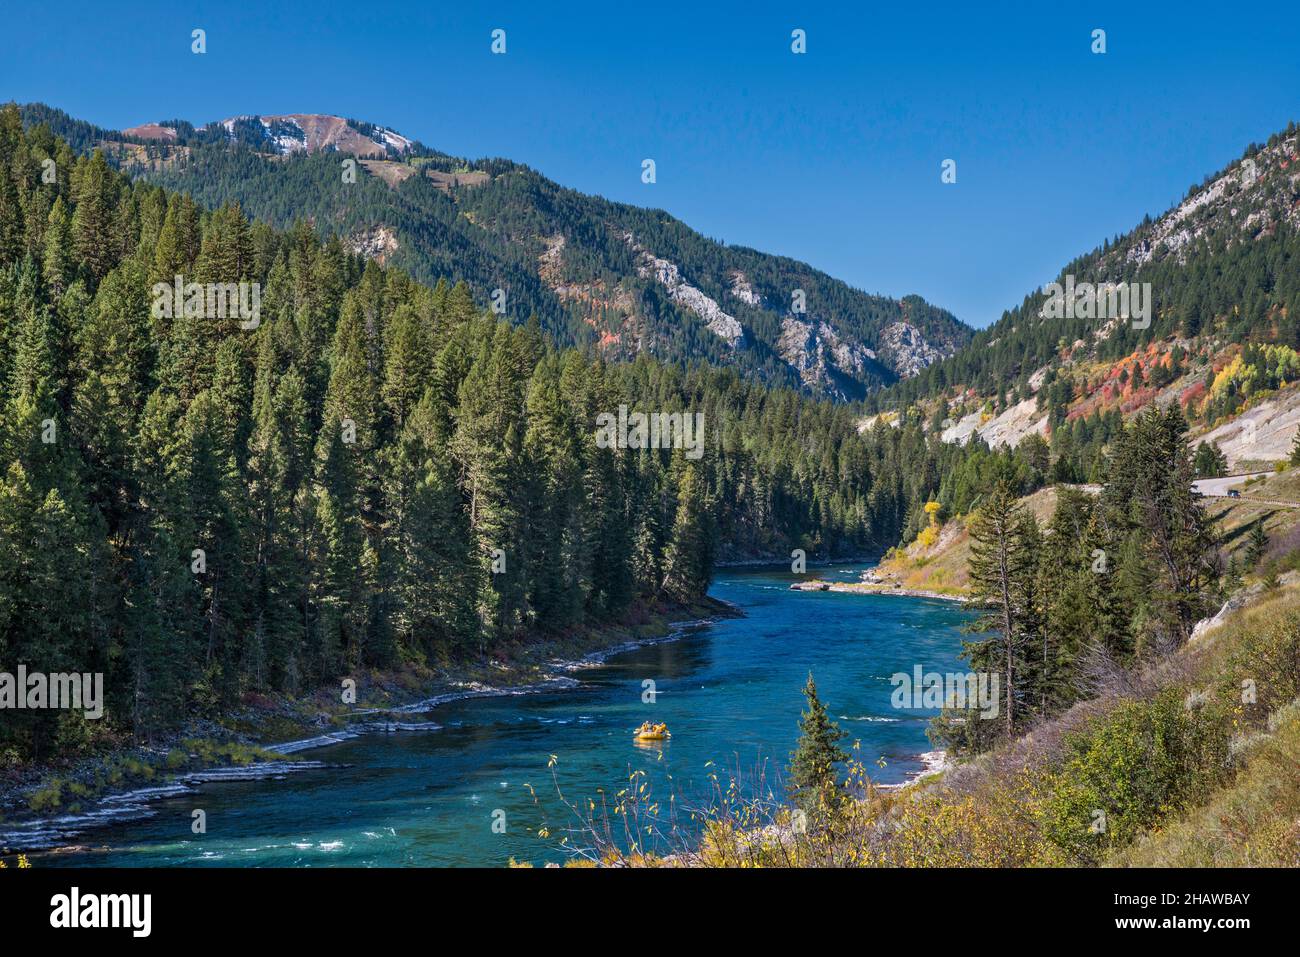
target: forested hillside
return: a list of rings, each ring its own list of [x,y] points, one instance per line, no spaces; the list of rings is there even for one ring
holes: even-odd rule
[[[100,152],[80,157],[42,125],[25,132],[13,105],[0,112],[0,661],[43,671],[104,671],[109,724],[146,738],[191,714],[214,712],[250,690],[302,691],[363,668],[489,658],[500,645],[615,621],[638,605],[688,600],[703,593],[717,557],[856,554],[895,543],[948,473],[969,459],[982,476],[1024,473],[1013,456],[944,445],[916,428],[857,433],[858,409],[755,384],[732,371],[639,360],[616,366],[591,351],[561,350],[537,328],[498,321],[459,283],[418,284],[402,271],[359,258],[302,223],[286,232],[247,219],[237,204],[208,211],[184,196],[115,173]],[[593,438],[597,416],[620,408],[704,414],[700,450],[604,448]],[[28,756],[75,745],[88,730],[78,712],[28,711],[5,723],[2,744]],[[211,286],[257,284],[261,312],[254,317],[158,306],[177,276]]]
[[[989,440],[1014,443],[1032,431],[1050,439],[1054,477],[1067,481],[1099,481],[1102,448],[1117,437],[1124,420],[1150,404],[1178,405],[1196,433],[1205,434],[1300,378],[1300,133],[1293,124],[1263,145],[1250,145],[1241,159],[1192,188],[1181,205],[1067,264],[1055,280],[1061,287],[1113,284],[1149,290],[1146,315],[1119,316],[1080,300],[1064,310],[1049,289],[1035,290],[991,327],[978,332],[967,349],[867,398],[870,409],[915,410],[951,442],[988,429]],[[1239,447],[1232,458],[1276,460],[1286,453],[1267,440],[1257,448]]]
[[[1185,202],[1154,222],[1149,216],[1140,226],[1065,265],[1057,279],[1073,274],[1077,283],[1150,282],[1155,300],[1149,328],[1104,316],[1044,317],[1048,293],[1036,289],[997,322],[977,334],[968,349],[878,396],[882,408],[961,384],[983,395],[1014,389],[1029,395],[1031,375],[1074,351],[1080,342],[1102,360],[1125,356],[1143,343],[1173,335],[1189,338],[1206,333],[1239,342],[1254,336],[1300,348],[1300,238],[1300,133],[1294,123],[1261,146],[1251,145],[1241,160],[1189,189]]]
[[[237,201],[251,216],[283,229],[304,218],[348,247],[399,267],[421,282],[466,281],[479,302],[501,289],[500,314],[520,324],[534,314],[561,345],[595,344],[605,358],[624,360],[643,354],[678,363],[699,359],[756,375],[764,381],[842,400],[862,397],[869,389],[912,375],[966,343],[972,332],[950,314],[913,295],[900,300],[863,293],[803,263],[709,240],[662,211],[619,204],[564,188],[525,166],[504,159],[470,161],[441,154],[418,143],[353,165],[354,176],[343,175],[344,152],[286,153],[267,137],[282,124],[259,125],[255,117],[199,128],[177,120],[148,127],[168,131],[164,141],[99,129],[38,104],[23,107],[25,123],[44,123],[72,138],[78,152],[101,146],[116,166],[170,189],[189,193],[207,208]],[[375,131],[371,125],[348,121],[358,131]]]

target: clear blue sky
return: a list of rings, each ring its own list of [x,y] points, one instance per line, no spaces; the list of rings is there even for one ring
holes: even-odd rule
[[[8,6],[0,46],[0,98],[44,102],[109,128],[180,116],[198,124],[240,113],[331,112],[381,123],[453,155],[510,157],[576,189],[668,210],[708,236],[803,259],[865,290],[899,296],[915,291],[975,326],[986,325],[1074,256],[1178,200],[1187,188],[1300,115],[1300,8],[1284,3],[936,3],[844,4],[844,10],[807,12],[805,3],[442,3],[314,2],[32,4]],[[490,32],[507,30],[507,55],[490,54]],[[808,53],[791,54],[790,31],[807,30]],[[656,159],[658,183],[640,183],[641,160]],[[1090,53],[1092,29],[1107,30],[1107,54]],[[190,53],[190,31],[207,31],[206,55]],[[941,161],[957,160],[957,184],[940,183]]]

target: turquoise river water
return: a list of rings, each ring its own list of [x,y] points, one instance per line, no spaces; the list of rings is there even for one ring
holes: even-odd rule
[[[789,591],[793,577],[778,570],[720,569],[710,593],[743,609],[745,617],[712,623],[681,638],[617,654],[600,665],[577,673],[579,688],[544,693],[460,700],[439,706],[428,716],[442,726],[441,731],[373,734],[294,755],[348,766],[306,771],[277,780],[206,784],[195,794],[156,802],[148,819],[100,828],[77,839],[85,852],[40,855],[40,866],[500,866],[512,858],[539,863],[566,858],[560,839],[573,821],[556,787],[570,803],[615,794],[638,768],[665,815],[671,794],[678,809],[707,803],[715,773],[725,785],[732,771],[750,788],[760,772],[779,794],[779,775],[795,742],[805,677],[810,669],[831,714],[860,746],[859,757],[881,783],[901,782],[923,768],[919,755],[931,749],[924,733],[929,713],[891,708],[889,675],[921,665],[928,671],[957,671],[962,627],[973,616],[953,603],[917,598]],[[636,746],[630,732],[645,719],[667,722],[673,738],[661,747]],[[861,567],[838,566],[821,577],[856,580]],[[190,833],[194,808],[206,811],[207,833]],[[643,704],[643,681],[655,681],[656,701]]]

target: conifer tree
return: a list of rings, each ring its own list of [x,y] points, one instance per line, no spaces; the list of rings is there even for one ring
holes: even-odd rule
[[[1263,527],[1263,519],[1258,519],[1252,526],[1251,536],[1246,554],[1246,567],[1250,569],[1256,569],[1265,557],[1268,547],[1269,539]]]
[[[710,499],[703,478],[695,465],[691,463],[678,468],[677,506],[665,558],[664,589],[673,596],[687,600],[701,596],[707,587],[711,575],[715,545],[715,531],[713,525]]]
[[[810,671],[803,692],[808,707],[799,720],[800,736],[795,749],[791,754],[788,770],[788,788],[797,806],[809,816],[822,823],[839,810],[847,796],[840,778],[841,766],[848,762],[849,756],[840,746],[840,742],[847,736],[829,716],[818,695],[813,675]]]
[[[969,527],[971,542],[970,574],[972,598],[987,608],[974,629],[981,632],[997,632],[993,638],[967,643],[965,655],[978,670],[1000,673],[1004,696],[1001,709],[1005,735],[1011,735],[1015,730],[1018,704],[1027,697],[1028,688],[1020,687],[1021,671],[1034,629],[1034,613],[1029,600],[1035,568],[1034,527],[1006,481],[999,481],[981,505]]]
[[[44,279],[54,295],[59,296],[70,285],[75,273],[72,238],[72,220],[62,196],[57,196],[47,218],[42,261]]]
[[[73,221],[73,232],[76,251],[81,262],[92,277],[98,281],[107,273],[118,257],[113,233],[114,211],[114,182],[103,153],[97,149],[89,159],[79,161]]]

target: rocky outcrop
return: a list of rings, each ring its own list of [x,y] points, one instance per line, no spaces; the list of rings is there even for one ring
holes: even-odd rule
[[[665,287],[674,302],[696,315],[706,324],[707,328],[734,349],[743,344],[745,331],[739,320],[724,311],[718,303],[699,289],[685,281],[676,265],[668,260],[657,257],[637,243],[632,233],[626,233],[624,238],[638,255],[638,273],[643,277],[652,277]]]
[[[899,376],[905,378],[914,376],[931,364],[944,358],[946,353],[928,342],[920,330],[910,323],[899,321],[886,326],[881,332],[878,347],[878,354]]]
[[[776,350],[783,360],[797,371],[803,384],[815,391],[825,391],[838,397],[846,397],[836,380],[836,372],[855,380],[861,374],[867,362],[876,359],[876,353],[860,344],[844,340],[830,324],[824,321],[804,320],[794,316],[787,316],[782,319],[781,333]]]
[[[346,241],[345,246],[351,253],[370,259],[374,259],[382,265],[399,246],[395,232],[387,226],[377,226],[354,234]]]
[[[963,444],[974,434],[978,434],[990,447],[1003,446],[1014,448],[1029,434],[1047,435],[1049,421],[1046,414],[1039,411],[1036,398],[1030,398],[1009,407],[995,417],[987,417],[980,410],[969,414],[945,428],[941,435],[944,442]]]
[[[757,308],[764,308],[763,298],[755,292],[744,273],[736,269],[730,275],[730,294],[747,305]]]
[[[1300,205],[1295,201],[1300,192],[1300,135],[1283,138],[1235,164],[1142,231],[1124,253],[1124,261],[1130,264],[1144,264],[1171,254],[1181,263],[1191,245],[1212,231],[1227,229],[1237,232],[1245,239],[1250,239],[1271,228],[1271,224],[1284,220],[1294,226],[1300,225]]]

